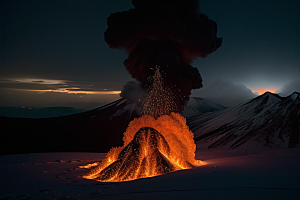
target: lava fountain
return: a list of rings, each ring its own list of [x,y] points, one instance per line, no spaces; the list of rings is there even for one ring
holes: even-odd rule
[[[124,134],[123,140],[124,144],[122,147],[117,147],[110,150],[102,161],[84,166],[80,168],[90,168],[91,170],[84,178],[105,182],[111,182],[126,181],[155,176],[178,170],[191,168],[202,165],[202,161],[195,159],[195,154],[196,146],[193,138],[194,136],[186,124],[186,119],[178,113],[175,113],[176,109],[176,104],[173,98],[172,91],[164,85],[163,79],[157,67],[152,78],[152,85],[142,106],[141,111],[141,117],[137,118],[130,122],[128,127]]]
[[[202,87],[202,78],[197,68],[190,65],[196,57],[206,57],[218,49],[222,43],[222,38],[217,38],[217,24],[200,11],[199,0],[132,0],[133,9],[126,11],[111,14],[107,20],[108,27],[104,34],[105,41],[112,49],[125,49],[129,56],[123,63],[132,77],[138,81],[145,88],[149,86],[146,97],[142,105],[140,113],[141,117],[131,121],[123,136],[124,146],[110,149],[103,161],[81,167],[90,169],[90,171],[84,178],[100,181],[125,181],[154,176],[182,169],[187,169],[201,165],[201,161],[195,160],[195,154],[196,146],[193,139],[193,134],[186,124],[186,120],[179,113],[183,111],[185,104],[188,100],[192,89],[198,89]],[[157,65],[161,66],[153,71],[152,67]]]

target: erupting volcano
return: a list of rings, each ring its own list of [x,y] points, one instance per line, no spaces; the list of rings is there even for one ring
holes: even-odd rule
[[[179,114],[173,112],[176,107],[170,90],[164,85],[163,80],[158,67],[152,78],[153,83],[150,89],[141,109],[141,117],[134,120],[130,123],[123,137],[124,146],[111,149],[102,162],[81,167],[84,168],[93,168],[89,174],[83,177],[89,179],[94,179],[100,181],[125,181],[148,177],[155,176],[181,169],[186,169],[201,165],[201,160],[195,160],[195,154],[196,146],[193,139],[194,136],[186,124],[186,119]]]
[[[202,79],[197,68],[190,65],[195,57],[205,57],[216,50],[221,46],[222,39],[216,37],[217,31],[217,24],[199,11],[199,5],[198,0],[132,0],[135,9],[112,14],[108,19],[108,28],[105,33],[105,40],[111,48],[125,48],[129,54],[124,64],[131,76],[139,81],[141,86],[148,90],[141,107],[140,118],[134,119],[129,125],[123,136],[124,145],[110,150],[102,162],[90,164],[81,168],[93,168],[84,178],[102,181],[125,181],[154,176],[182,169],[186,169],[201,165],[201,161],[195,160],[196,145],[193,139],[194,135],[186,124],[186,119],[180,115],[188,99],[192,89],[202,88]],[[154,65],[160,66],[153,70]]]

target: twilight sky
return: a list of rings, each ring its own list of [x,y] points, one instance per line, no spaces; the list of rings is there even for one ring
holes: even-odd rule
[[[30,107],[69,106],[87,109],[91,109],[110,102],[119,98],[119,93],[127,82],[133,80],[123,65],[123,61],[127,58],[127,53],[123,50],[110,49],[104,40],[104,33],[107,27],[107,17],[114,12],[126,11],[133,7],[130,0],[30,0],[1,0],[0,5],[1,35],[0,88],[0,106]],[[267,90],[287,95],[295,91],[300,92],[300,29],[299,18],[300,0],[200,0],[200,11],[218,23],[218,36],[223,38],[222,46],[206,58],[198,58],[191,64],[198,69],[203,79],[204,88],[193,91],[192,96],[208,98],[227,107],[254,97],[256,93],[261,93]]]

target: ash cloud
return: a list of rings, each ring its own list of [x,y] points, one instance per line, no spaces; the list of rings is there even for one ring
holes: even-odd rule
[[[177,97],[177,103],[183,108],[184,101],[187,101],[192,89],[197,89],[202,87],[202,79],[198,70],[190,65],[195,58],[207,56],[216,50],[221,46],[222,39],[217,37],[217,24],[199,11],[199,4],[197,0],[131,0],[135,8],[128,11],[114,13],[107,19],[108,27],[105,33],[105,40],[111,48],[122,49],[126,49],[129,55],[124,64],[132,77],[141,82],[143,86],[149,84],[148,77],[154,74],[153,68],[158,64],[164,77],[165,83],[170,85]]]
[[[127,99],[133,102],[138,102],[142,99],[144,98],[145,93],[143,89],[140,84],[133,81],[128,81],[123,87],[123,89],[120,94],[120,97]]]
[[[219,104],[227,107],[234,106],[240,103],[242,103],[248,100],[256,97],[257,95],[253,94],[251,90],[244,85],[242,84],[238,84],[225,80],[220,79],[213,82],[202,89],[198,92],[201,92],[201,97],[205,98]],[[198,95],[197,94],[197,90],[193,95],[200,96]]]

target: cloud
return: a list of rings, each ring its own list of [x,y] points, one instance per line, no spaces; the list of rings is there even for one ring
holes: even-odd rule
[[[246,86],[241,84],[237,84],[232,82],[220,79],[215,81],[210,84],[204,86],[203,88],[198,90],[193,93],[193,96],[197,96],[199,97],[208,99],[216,103],[226,106],[233,106],[246,101],[252,98],[256,97],[256,95],[248,88]]]
[[[0,107],[6,106],[13,107],[73,107],[88,110],[93,109],[116,100],[120,98],[119,95],[121,91],[114,88],[104,88],[102,83],[78,81],[48,79],[16,78],[0,78]]]
[[[113,90],[104,88],[100,88],[99,86],[84,82],[78,82],[66,80],[44,79],[21,78],[17,78],[15,79],[0,79],[1,84],[0,89],[4,89],[14,91],[35,92],[42,93],[53,92],[57,93],[78,94],[118,94],[122,91],[117,90]]]
[[[70,82],[72,82],[73,81],[64,80],[48,79],[44,79],[28,78],[13,78],[11,79],[0,79],[1,82],[5,82],[22,83],[29,83],[42,84],[57,85],[62,84],[66,84]]]
[[[300,80],[296,80],[292,81],[286,84],[279,89],[276,93],[277,93],[281,96],[287,96],[293,93],[294,92],[300,92]]]

